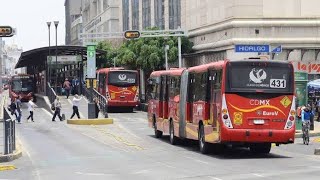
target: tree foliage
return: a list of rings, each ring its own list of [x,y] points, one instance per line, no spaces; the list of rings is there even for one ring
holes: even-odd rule
[[[107,54],[103,55],[101,58],[97,59],[97,66],[98,68],[105,67],[109,67],[114,66],[114,59],[118,54],[118,48],[114,47],[109,41],[102,41],[97,44],[97,49],[103,50],[107,52]]]
[[[154,38],[141,38],[133,40],[129,40],[125,42],[119,50],[119,52],[116,58],[118,64],[132,68],[137,69],[141,68],[147,72],[152,72],[150,71],[164,69],[165,65],[165,48],[164,50],[165,45],[169,45],[168,58],[168,63],[177,63],[178,59],[178,37],[166,37],[168,38],[160,37],[156,37]],[[182,54],[191,52],[193,44],[186,37],[182,37],[181,40],[182,44],[181,48]]]
[[[178,37],[155,37],[153,38],[141,38],[133,40],[127,40],[120,48],[116,48],[112,47],[111,43],[105,41],[98,44],[97,48],[107,51],[107,55],[100,60],[99,67],[108,67],[113,66],[113,58],[115,58],[117,66],[123,66],[130,69],[142,69],[148,72],[155,70],[165,69],[165,45],[169,45],[168,56],[168,63],[178,63]],[[188,53],[192,52],[193,43],[189,41],[187,37],[182,37],[181,40],[182,44],[181,48],[182,54]],[[156,30],[156,28],[152,28],[151,30]]]

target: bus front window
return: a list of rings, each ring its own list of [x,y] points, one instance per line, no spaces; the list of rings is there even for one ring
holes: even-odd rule
[[[110,72],[108,78],[108,84],[116,86],[133,86],[137,85],[137,73],[133,72],[125,71],[118,72],[116,71],[112,71],[114,72]]]

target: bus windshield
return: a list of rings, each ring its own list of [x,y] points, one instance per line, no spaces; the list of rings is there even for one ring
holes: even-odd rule
[[[14,79],[16,80],[12,80],[12,90],[18,92],[20,91],[25,92],[31,92],[33,88],[32,87],[32,83],[33,83],[32,79]]]
[[[232,93],[241,92],[258,92],[269,93],[292,94],[293,92],[293,69],[286,63],[274,62],[259,64],[259,62],[241,62],[237,61],[235,62],[230,62],[227,68],[226,88],[226,92]]]
[[[124,71],[113,71],[109,73],[108,79],[108,83],[109,85],[122,86],[132,86],[137,84],[137,74],[136,72]]]

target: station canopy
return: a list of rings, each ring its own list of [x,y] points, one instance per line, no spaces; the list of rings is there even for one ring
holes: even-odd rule
[[[22,53],[15,67],[16,68],[29,67],[36,66],[41,67],[45,67],[45,63],[47,59],[47,57],[49,53],[49,47],[40,47],[42,48],[33,49]],[[81,55],[83,59],[81,60],[86,61],[87,57],[87,48],[83,46],[56,46],[51,46],[50,49],[50,56],[55,56],[56,54],[56,48],[57,50],[57,55],[59,56],[64,55],[62,56],[71,55]],[[101,50],[100,50],[96,50],[96,57],[97,59],[108,52]]]

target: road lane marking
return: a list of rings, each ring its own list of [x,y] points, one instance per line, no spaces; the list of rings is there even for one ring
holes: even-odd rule
[[[39,169],[34,165],[36,164],[32,158],[31,155],[26,147],[26,145],[24,145],[23,147],[22,145],[22,150],[23,148],[25,153],[26,153],[30,160],[33,167],[34,167],[35,175],[37,178],[38,180],[42,179],[40,178],[40,174]],[[17,138],[17,140],[18,140],[21,145],[22,143],[22,141],[21,143],[20,138]]]
[[[177,168],[166,163],[160,162],[156,162],[159,164],[163,166],[165,166],[171,168]]]
[[[252,173],[252,175],[259,177],[266,177],[262,175],[261,174],[253,173]]]
[[[195,161],[201,163],[206,164],[210,164],[208,162],[200,160],[190,157],[184,156],[184,157]]]
[[[126,128],[120,124],[115,124],[118,128],[125,131],[129,134],[137,138],[138,138],[142,139],[140,137],[133,133],[127,128]]]
[[[144,148],[138,145],[131,143],[123,138],[112,133],[105,130],[94,125],[90,125],[100,132],[104,134],[112,137],[119,142],[120,142],[130,147],[132,147],[138,150],[144,150]]]
[[[4,165],[0,166],[0,171],[14,170],[17,169],[14,165]]]
[[[40,109],[42,110],[49,116],[53,116],[49,111],[43,108]]]
[[[109,174],[99,173],[87,173],[79,172],[75,172],[75,173],[80,175],[95,176],[113,176],[113,174]]]
[[[103,141],[101,141],[94,137],[85,133],[81,133],[81,134],[90,138],[105,145],[109,146],[116,149],[121,150],[125,152],[130,152],[126,150],[112,145]]]
[[[222,179],[215,177],[211,176],[207,176],[211,179],[216,180],[222,180]]]
[[[150,172],[150,170],[144,169],[146,170],[142,170],[132,173],[135,174],[145,174]]]

